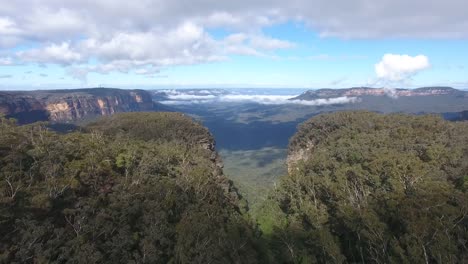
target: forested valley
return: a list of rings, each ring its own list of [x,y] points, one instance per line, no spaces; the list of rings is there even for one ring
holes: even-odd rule
[[[416,116],[400,114],[380,114],[358,111],[317,115],[302,124],[289,143],[288,171],[268,193],[266,200],[253,212],[234,184],[223,173],[222,162],[215,150],[214,139],[206,128],[180,113],[129,113],[110,116],[65,133],[54,131],[46,122],[18,126],[13,119],[0,118],[0,263],[464,263],[468,262],[468,122],[447,122],[436,116]]]
[[[212,147],[213,141],[207,129],[180,114],[168,113],[134,113],[115,115],[92,124],[79,131],[66,134],[60,134],[50,131],[41,123],[18,127],[13,120],[0,119],[0,165],[1,169],[0,202],[0,262],[5,263],[224,263],[254,263],[258,261],[258,250],[255,244],[253,224],[243,214],[245,207],[229,180],[223,175]]]

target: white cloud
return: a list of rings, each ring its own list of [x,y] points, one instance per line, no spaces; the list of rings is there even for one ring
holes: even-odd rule
[[[294,48],[296,44],[292,42],[273,38],[267,36],[261,35],[250,35],[242,33],[236,33],[227,36],[219,45],[222,49],[225,55],[235,54],[238,55],[244,55],[262,57],[268,57],[272,58],[273,56],[267,53],[269,51]]]
[[[214,99],[217,98],[215,95],[200,95],[186,94],[180,93],[182,94],[177,94],[169,95],[168,98],[169,100],[176,101],[185,101],[183,102],[190,101],[188,102],[195,101],[209,101]]]
[[[21,32],[17,29],[14,21],[7,17],[0,17],[0,35],[8,35],[17,34]]]
[[[66,65],[81,61],[83,58],[81,54],[77,52],[72,50],[69,43],[65,42],[59,44],[51,44],[41,49],[33,49],[16,53],[17,57],[26,62],[43,63],[43,64],[52,63]]]
[[[224,60],[232,54],[273,57],[276,50],[295,47],[295,43],[265,35],[263,28],[282,22],[294,21],[306,24],[312,30],[324,37],[360,38],[468,38],[468,17],[465,12],[468,7],[467,0],[454,0],[438,1],[414,0],[410,2],[401,0],[383,0],[379,1],[357,0],[352,1],[332,0],[327,1],[319,0],[247,0],[232,1],[192,0],[188,9],[186,1],[179,0],[167,1],[157,0],[135,1],[129,4],[128,0],[60,1],[56,0],[16,0],[3,2],[0,6],[0,48],[11,48],[18,44],[33,43],[39,48],[24,51],[23,56],[15,57],[13,53],[1,55],[15,58],[15,63],[40,61],[44,63],[74,64],[75,72],[88,70],[107,71],[112,68],[122,71],[130,71],[146,66],[162,67],[174,65],[201,63]],[[221,29],[233,34],[223,40],[210,35],[211,29]],[[50,54],[50,47],[63,48],[64,54]],[[96,60],[101,66],[83,64],[90,58]],[[331,59],[323,56],[314,59]],[[40,54],[43,50],[50,55]]]
[[[82,52],[96,57],[103,61],[108,62],[119,60],[128,60],[133,61],[137,64],[168,65],[189,64],[211,61],[214,54],[215,41],[200,27],[192,23],[185,22],[172,30],[166,31],[134,32],[130,33],[126,32],[121,32],[106,38],[91,38],[80,43]]]
[[[147,67],[145,68],[141,68],[134,71],[136,74],[141,75],[152,75],[159,74],[160,72],[160,70],[156,68]]]
[[[108,73],[114,71],[127,73],[133,70],[135,73],[149,75],[159,72],[162,67],[207,63],[226,60],[228,55],[235,54],[258,56],[268,56],[260,50],[270,51],[293,47],[293,43],[260,35],[232,34],[221,40],[215,40],[199,25],[189,22],[184,22],[170,30],[155,29],[145,32],[118,32],[75,41],[74,44],[63,42],[59,44],[49,44],[45,47],[16,52],[16,58],[21,61],[45,64],[50,63],[65,65],[73,65],[67,72],[77,79],[85,80],[88,72]],[[87,64],[88,59],[95,59],[99,63],[91,65]]]
[[[408,55],[389,54],[385,54],[380,62],[375,65],[375,70],[377,77],[383,80],[394,82],[397,82],[405,80],[419,72],[430,67],[430,65],[428,57],[423,55],[418,55],[413,57]]]
[[[291,99],[291,96],[275,95],[226,95],[220,97],[219,100],[223,102],[253,102],[263,104],[284,104],[290,102],[289,99]]]
[[[0,66],[7,66],[14,65],[14,63],[12,59],[13,58],[8,57],[2,58],[0,56]]]
[[[294,100],[291,102],[304,105],[317,106],[324,105],[343,104],[347,104],[360,102],[360,98],[356,97],[348,97],[345,96],[341,97],[331,98],[321,99],[317,99],[308,101],[304,100]]]
[[[166,92],[167,96],[167,100],[161,102],[161,103],[170,105],[193,104],[224,103],[255,103],[267,105],[277,105],[292,104],[314,106],[337,104],[346,104],[359,102],[360,99],[356,97],[342,97],[311,100],[293,100],[292,98],[297,97],[290,95],[273,95],[253,94],[219,93],[215,94],[211,93],[203,93],[198,90],[196,95],[190,91],[188,92],[171,90]]]
[[[155,27],[170,28],[185,21],[190,21],[206,28],[226,28],[246,32],[253,32],[263,27],[289,20],[303,21],[323,36],[335,36],[345,38],[383,38],[405,37],[464,38],[468,37],[468,18],[465,13],[468,3],[464,0],[429,1],[423,0],[414,0],[410,2],[401,0],[382,0],[378,1],[358,0],[349,1],[335,0],[324,1],[320,0],[254,0],[220,1],[192,0],[188,9],[184,0],[163,1],[159,0],[135,1],[130,5],[127,0],[62,1],[52,0],[31,1],[27,0],[15,0],[1,3],[0,12],[4,18],[9,20],[8,25],[14,24],[23,33],[23,37],[29,39],[43,39],[64,41],[63,37],[95,36],[118,32],[145,32]]]
[[[295,47],[295,44],[289,41],[286,41],[272,38],[263,36],[253,36],[250,41],[250,44],[255,48],[269,50],[283,49],[287,49]]]
[[[53,6],[49,7],[49,5],[45,5],[31,11],[31,13],[19,20],[22,26],[22,35],[30,40],[45,41],[53,41],[62,42],[70,38],[72,38],[84,33],[91,32],[96,25],[87,25],[89,20],[84,12],[80,10],[75,10],[67,8],[61,7],[54,8]]]

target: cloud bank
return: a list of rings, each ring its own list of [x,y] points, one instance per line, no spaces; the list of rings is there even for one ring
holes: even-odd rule
[[[108,73],[112,71],[125,72],[141,71],[179,65],[187,65],[226,60],[233,54],[251,56],[274,57],[276,50],[294,48],[296,43],[263,34],[266,27],[291,21],[302,23],[322,37],[337,37],[346,39],[377,38],[434,38],[453,39],[468,38],[468,18],[465,11],[468,7],[468,2],[464,0],[431,1],[423,0],[404,1],[400,0],[383,0],[379,1],[357,0],[352,1],[332,0],[327,1],[319,0],[249,0],[229,1],[207,0],[192,0],[187,9],[187,2],[182,0],[165,1],[161,0],[133,1],[130,5],[127,0],[62,1],[52,0],[32,1],[28,0],[2,1],[0,8],[0,48],[7,52],[1,55],[12,60],[1,59],[1,65],[28,63],[57,64],[68,68],[67,72],[77,78],[85,78],[88,72]],[[408,71],[398,71],[384,63],[379,71],[383,77],[398,79]],[[215,36],[212,32],[220,29],[228,34],[221,37]],[[29,48],[19,52],[15,48],[20,46]]]
[[[169,90],[164,92],[165,94],[165,99],[159,103],[170,105],[197,104],[230,103],[254,103],[266,105],[279,105],[290,104],[314,106],[338,104],[346,104],[359,102],[361,100],[356,97],[345,97],[347,96],[333,98],[310,100],[292,100],[298,95],[283,95],[261,94],[242,94],[234,93],[236,94],[229,93],[224,90],[216,91],[214,93],[208,90],[201,90],[194,93],[193,91],[185,92],[181,90]]]

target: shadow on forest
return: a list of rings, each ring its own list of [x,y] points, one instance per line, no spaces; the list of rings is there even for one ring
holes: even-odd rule
[[[45,110],[32,110],[34,111],[22,112],[5,116],[8,118],[12,118],[17,120],[18,124],[28,124],[36,122],[47,121],[49,120],[49,113]]]
[[[218,149],[234,150],[247,150],[260,149],[270,147],[286,148],[290,138],[295,134],[297,125],[305,120],[301,120],[292,122],[277,123],[267,122],[261,122],[257,121],[246,124],[247,123],[241,123],[219,119],[204,121],[203,123],[211,132],[216,140]],[[268,162],[268,160],[264,160],[261,162]]]

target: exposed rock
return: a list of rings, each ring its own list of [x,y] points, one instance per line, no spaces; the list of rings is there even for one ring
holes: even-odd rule
[[[346,97],[367,96],[379,96],[400,97],[423,96],[446,95],[456,95],[468,97],[468,93],[463,91],[458,90],[450,87],[426,87],[415,89],[398,89],[380,88],[358,87],[343,89],[327,89],[311,90],[307,91],[291,100],[312,100],[326,98]]]
[[[314,146],[315,145],[311,142],[307,142],[305,148],[301,148],[295,149],[290,148],[289,151],[287,158],[287,163],[288,173],[291,173],[297,166],[300,161],[305,161],[310,158],[310,155]]]
[[[71,122],[87,118],[99,116],[106,116],[121,112],[154,111],[154,104],[149,93],[142,90],[127,90],[103,88],[96,88],[94,89],[56,90],[44,91],[18,92],[0,92],[0,114],[12,117],[17,117],[22,114],[30,113],[31,116],[34,112],[41,111],[45,113],[50,121],[57,122]]]

